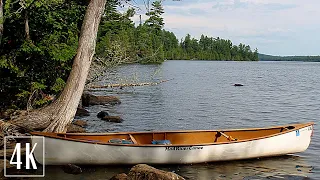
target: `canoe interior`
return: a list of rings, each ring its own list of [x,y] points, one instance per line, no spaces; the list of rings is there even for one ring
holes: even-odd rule
[[[110,140],[118,139],[119,140],[126,140],[130,141],[134,145],[152,145],[152,140],[169,140],[171,145],[186,145],[205,144],[224,143],[228,143],[234,141],[244,141],[262,138],[276,135],[281,134],[308,126],[313,125],[313,123],[308,123],[304,124],[296,124],[292,125],[282,126],[267,128],[245,129],[233,130],[223,130],[201,131],[202,130],[194,131],[179,131],[157,132],[133,132],[111,133],[91,133],[49,133],[35,132],[31,134],[38,135],[62,139],[75,141],[79,141],[91,143],[95,143],[110,144]]]
[[[220,137],[216,137],[218,131],[215,132],[165,132],[149,133],[125,134],[103,135],[99,136],[75,135],[66,135],[67,138],[75,139],[88,140],[97,140],[101,142],[107,142],[112,139],[123,139],[136,141],[136,144],[150,144],[154,140],[169,140],[173,144],[179,145],[196,144],[205,144],[217,142],[230,142],[225,136],[221,135]],[[241,140],[261,137],[270,135],[281,132],[281,127],[276,129],[261,130],[251,131],[238,131],[230,132],[224,131],[224,134],[231,136],[237,140]]]

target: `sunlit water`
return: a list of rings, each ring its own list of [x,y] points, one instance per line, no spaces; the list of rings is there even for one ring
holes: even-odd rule
[[[320,111],[320,63],[292,62],[233,62],[199,61],[167,61],[161,65],[132,65],[122,66],[115,70],[117,78],[138,80],[142,82],[158,81],[163,79],[170,80],[155,86],[148,86],[109,90],[96,91],[95,94],[106,95],[117,95],[123,102],[119,105],[92,106],[88,108],[92,116],[81,118],[89,121],[87,131],[94,132],[119,131],[141,131],[164,130],[240,128],[261,127],[311,121],[318,122]],[[177,166],[157,166],[158,168],[175,172],[189,179],[279,179],[283,178],[292,179],[320,179],[320,138],[317,124],[315,130],[311,144],[307,151],[295,155],[253,160]],[[58,167],[47,168],[46,179],[107,179],[118,173],[127,172],[131,167],[117,167],[99,166],[97,167],[84,167],[84,172],[79,175],[67,175]],[[120,115],[125,121],[119,124],[107,122],[97,119],[96,114],[102,110],[106,110],[112,115]],[[116,76],[111,74],[103,83],[108,83]],[[245,85],[240,87],[233,86],[236,82]]]

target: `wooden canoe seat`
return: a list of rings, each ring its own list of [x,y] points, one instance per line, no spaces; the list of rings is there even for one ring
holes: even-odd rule
[[[130,134],[129,135],[130,138],[134,144],[138,144],[138,143],[134,137]]]

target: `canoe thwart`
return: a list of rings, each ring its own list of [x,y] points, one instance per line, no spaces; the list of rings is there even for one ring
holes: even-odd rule
[[[217,140],[220,136],[221,138],[221,134],[223,136],[230,141],[236,141],[239,139],[233,138],[233,137],[228,135],[221,131],[218,131],[216,135],[215,136],[215,141],[213,142],[217,142]]]

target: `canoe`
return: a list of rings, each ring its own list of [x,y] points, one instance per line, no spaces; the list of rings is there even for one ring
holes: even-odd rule
[[[34,155],[37,161],[42,164],[50,165],[75,164],[100,165],[123,164],[137,164],[141,163],[156,164],[189,164],[209,162],[237,160],[289,154],[305,151],[309,146],[313,132],[314,122],[308,122],[310,123],[294,124],[264,128],[260,128],[221,130],[196,130],[174,131],[144,132],[93,133],[54,133],[32,132],[32,143],[41,147],[45,144],[45,153],[39,148],[35,148]],[[38,137],[44,137],[44,142]]]

